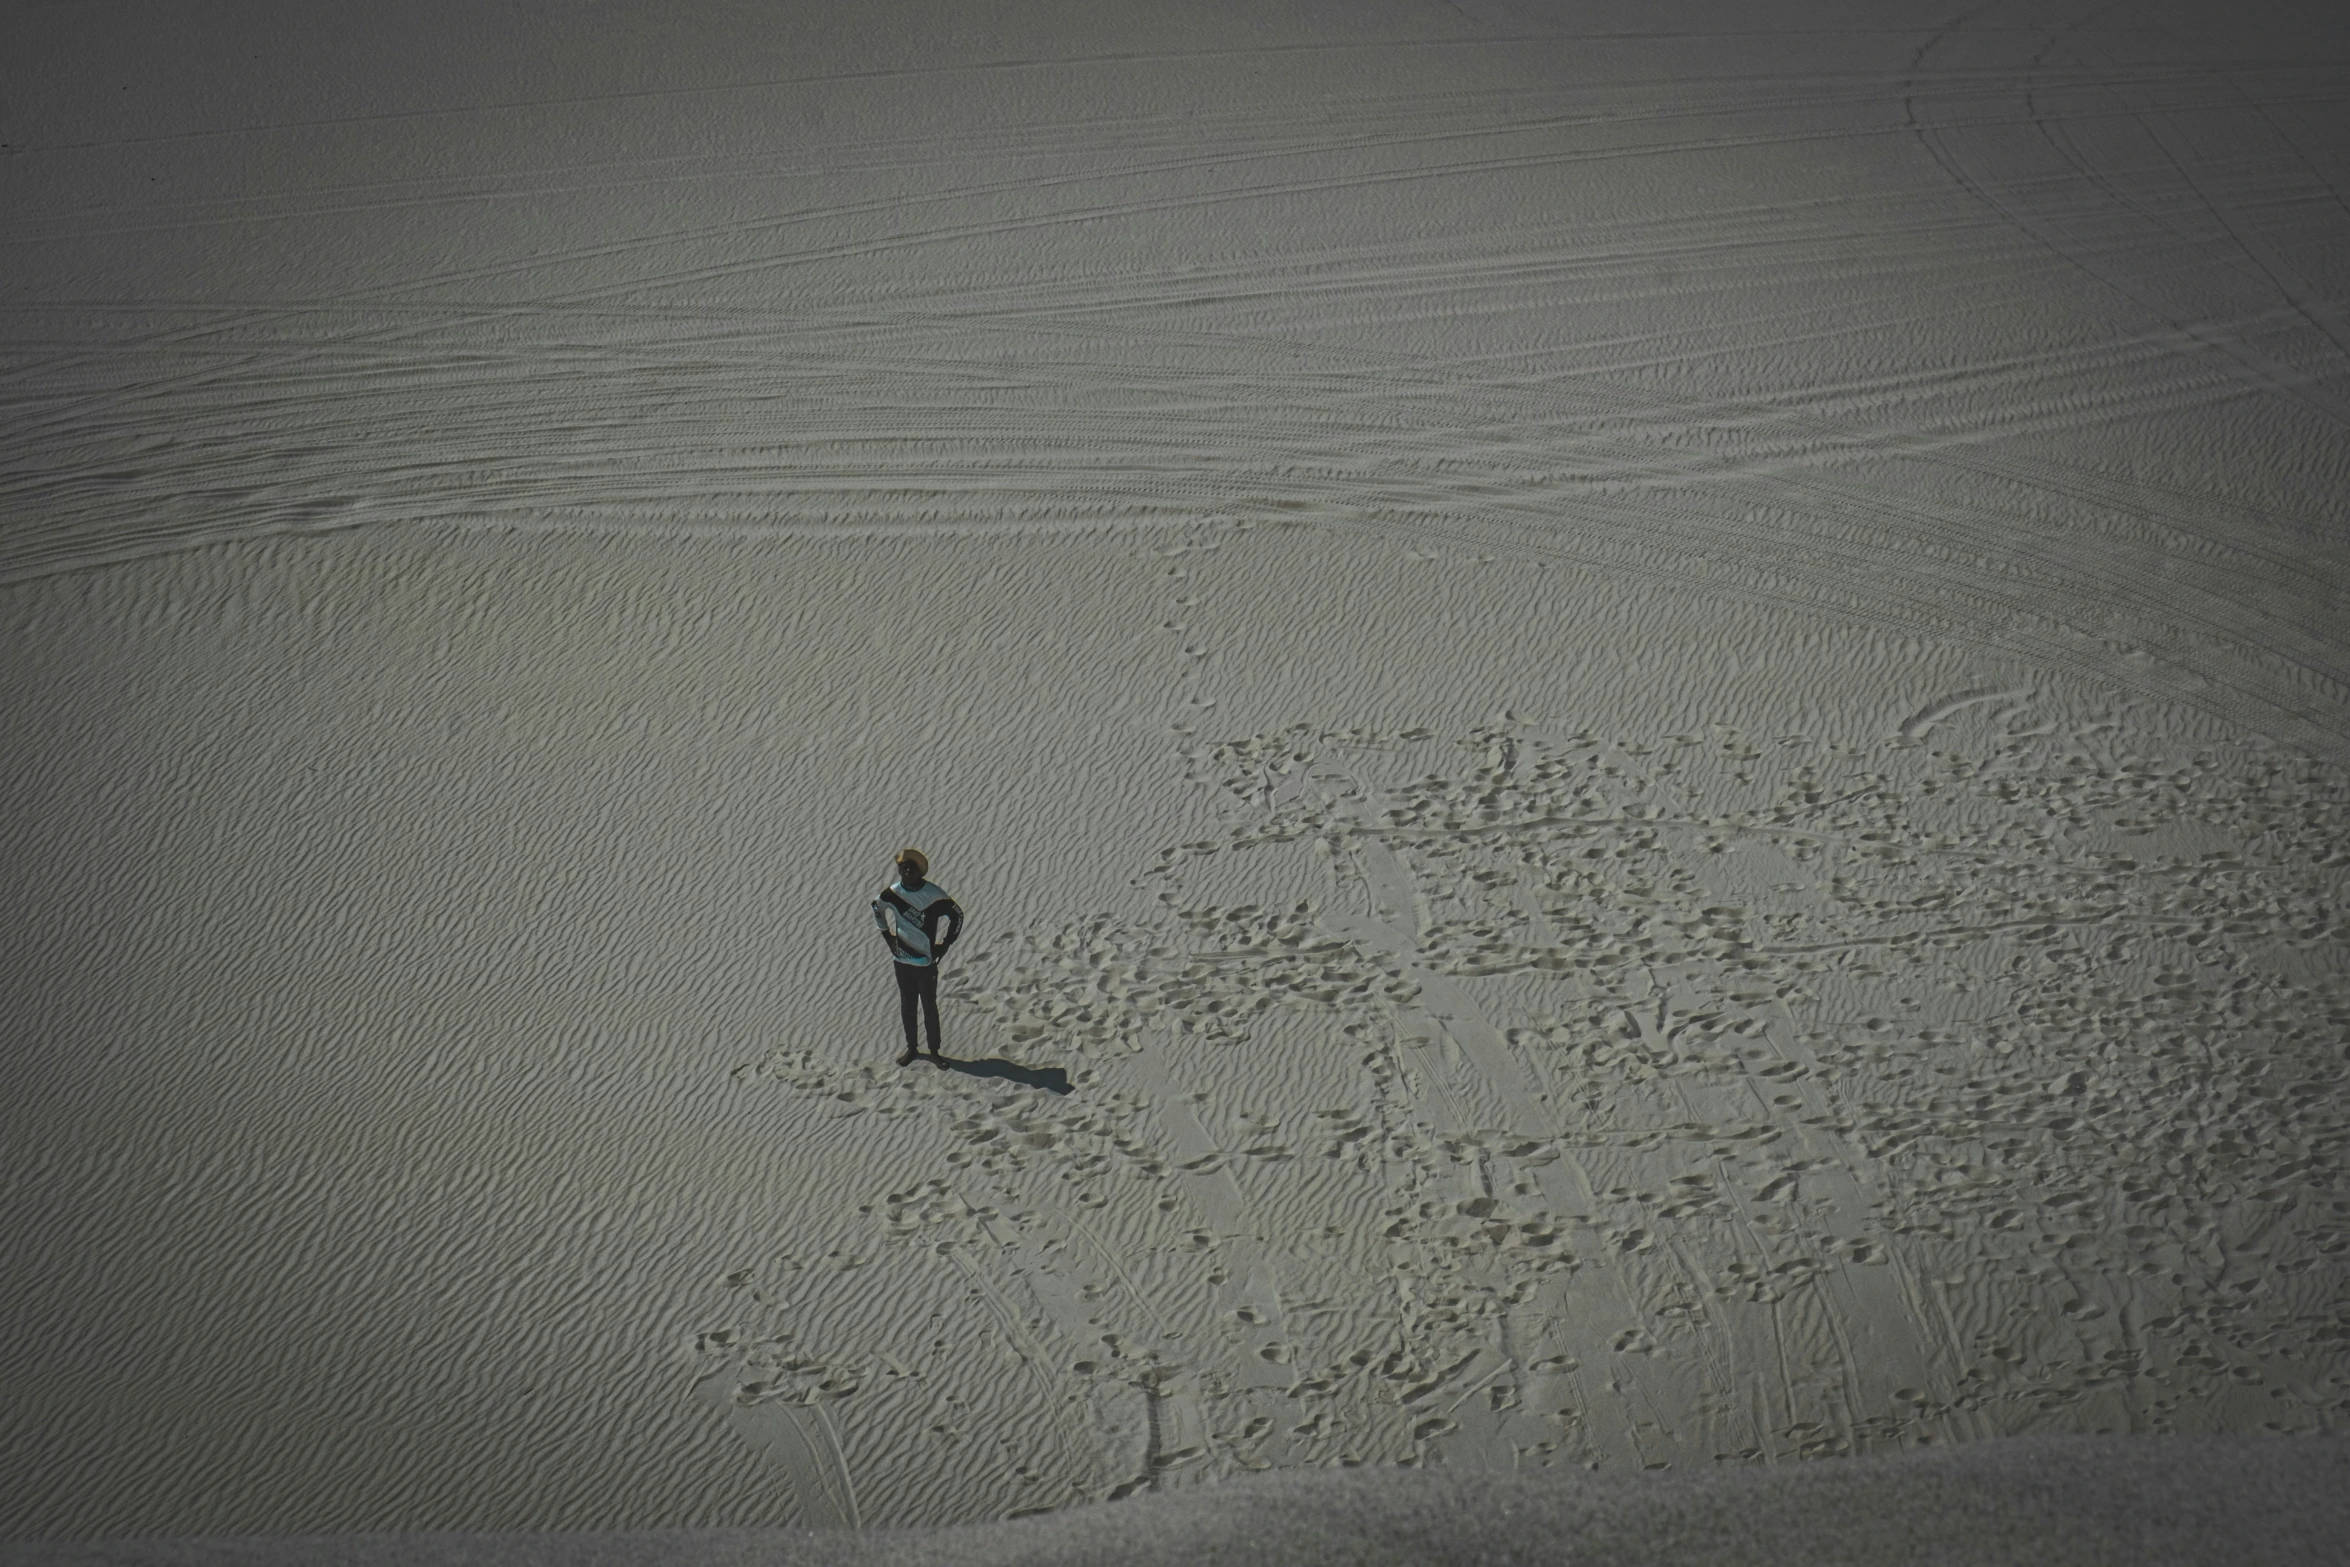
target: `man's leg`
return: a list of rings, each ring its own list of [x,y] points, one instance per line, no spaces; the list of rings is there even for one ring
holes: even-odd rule
[[[900,1066],[911,1062],[918,1050],[917,1020],[916,1009],[921,986],[921,976],[928,971],[925,967],[893,961],[892,966],[896,976],[901,1004],[901,1019],[905,1037],[905,1050],[899,1059]]]
[[[920,996],[929,1043],[929,1053],[935,1058],[940,1055],[941,1028],[937,1000],[938,972],[935,964],[920,966],[921,983]],[[911,1040],[911,1019],[909,1015],[908,1026]]]

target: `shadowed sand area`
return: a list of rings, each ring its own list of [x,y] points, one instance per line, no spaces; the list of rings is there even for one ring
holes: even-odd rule
[[[1316,1472],[1237,1479],[1179,1496],[1153,1496],[1003,1524],[848,1535],[799,1531],[126,1542],[108,1545],[0,1546],[4,1567],[1071,1567],[1648,1567],[2235,1567],[2326,1567],[2350,1545],[2350,1445],[2333,1439],[2023,1438],[1895,1457],[1676,1475]]]

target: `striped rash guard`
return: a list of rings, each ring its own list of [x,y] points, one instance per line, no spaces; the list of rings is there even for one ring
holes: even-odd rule
[[[898,963],[925,966],[933,964],[961,934],[964,914],[951,898],[936,882],[925,881],[918,889],[908,890],[901,879],[884,888],[872,904],[874,916]],[[938,933],[942,920],[951,925],[942,940]]]

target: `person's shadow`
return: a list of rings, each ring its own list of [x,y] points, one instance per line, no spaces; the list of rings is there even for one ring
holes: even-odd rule
[[[1064,1096],[1074,1090],[1066,1070],[1060,1067],[1029,1067],[1000,1058],[966,1061],[942,1056],[935,1062],[940,1067],[978,1078],[1006,1080]]]

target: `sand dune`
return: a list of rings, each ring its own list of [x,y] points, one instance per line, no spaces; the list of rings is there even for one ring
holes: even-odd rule
[[[2343,33],[2257,9],[1572,7],[1461,0],[1451,6],[1018,8],[418,7],[361,19],[26,7],[0,21],[0,668],[0,1060],[0,1539],[965,1526],[1306,1469],[1525,1471],[1704,1471],[1729,1493],[1819,1460],[2085,1434],[2341,1435],[2345,1419],[2350,850]],[[949,1067],[898,1067],[893,988],[865,904],[908,842],[974,918],[943,976]]]

